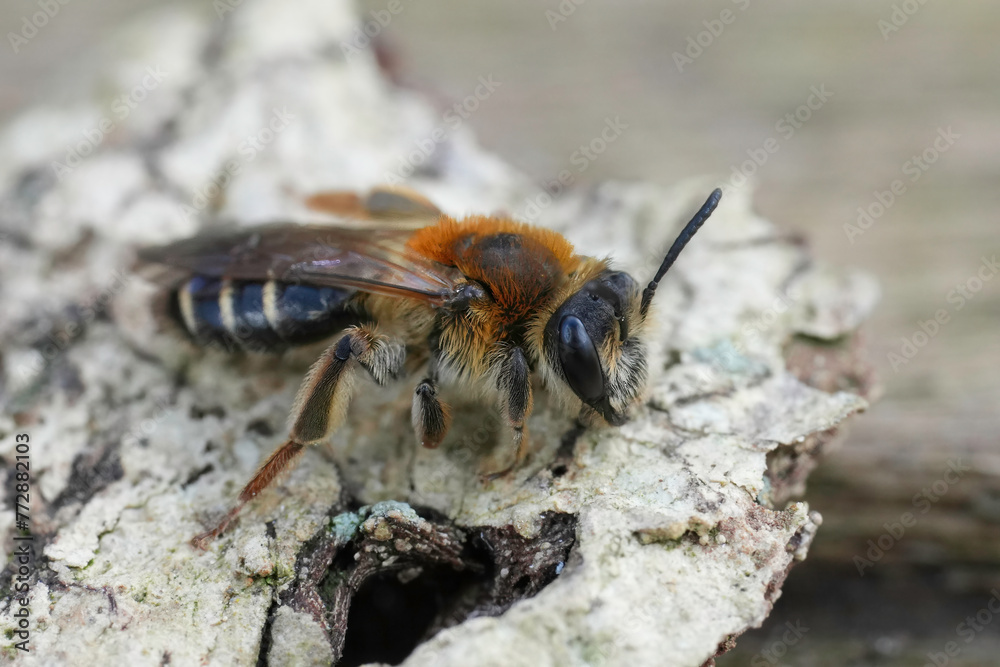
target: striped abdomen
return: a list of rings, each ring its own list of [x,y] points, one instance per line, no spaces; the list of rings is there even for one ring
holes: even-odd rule
[[[334,335],[347,326],[358,323],[361,313],[348,304],[355,290],[271,281],[261,282],[226,280],[212,277],[196,276],[184,283],[172,294],[171,303],[173,314],[196,341],[203,345],[219,344],[227,349],[274,350],[315,341]]]

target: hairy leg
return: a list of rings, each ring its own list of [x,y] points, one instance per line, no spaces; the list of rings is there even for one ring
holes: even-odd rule
[[[403,346],[378,335],[373,326],[361,326],[350,329],[315,362],[302,384],[296,398],[289,438],[272,453],[243,489],[234,505],[216,527],[194,537],[191,545],[204,549],[207,543],[222,533],[245,505],[270,485],[279,474],[287,470],[307,446],[324,441],[343,423],[350,400],[357,366],[364,367],[376,381],[383,385],[401,371],[404,354]]]
[[[412,422],[417,440],[423,447],[434,448],[438,447],[444,438],[450,426],[451,416],[447,405],[442,402],[438,396],[437,384],[431,376],[423,380],[415,389],[412,407]]]
[[[514,347],[507,351],[499,360],[496,374],[500,403],[499,408],[504,419],[511,430],[513,443],[515,447],[515,458],[512,464],[503,470],[486,475],[486,479],[495,479],[509,473],[523,461],[527,453],[528,435],[526,421],[531,412],[533,404],[530,369],[522,348]]]

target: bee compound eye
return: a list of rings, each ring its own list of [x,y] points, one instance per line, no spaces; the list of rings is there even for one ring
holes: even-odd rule
[[[570,387],[578,397],[588,403],[604,397],[604,380],[599,358],[595,346],[581,320],[573,315],[565,315],[559,324],[558,351],[563,373]]]

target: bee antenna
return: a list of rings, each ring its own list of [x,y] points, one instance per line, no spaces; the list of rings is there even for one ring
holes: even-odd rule
[[[642,315],[646,314],[659,282],[675,261],[683,249],[717,207],[722,195],[722,189],[716,188],[707,199],[701,208],[687,224],[678,236],[667,253],[655,276],[644,290],[642,295],[640,311]]]

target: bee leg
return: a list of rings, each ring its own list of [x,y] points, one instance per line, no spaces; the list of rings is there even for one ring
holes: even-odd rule
[[[526,421],[532,410],[533,402],[529,365],[522,349],[514,346],[501,360],[497,377],[497,385],[500,397],[500,410],[506,422],[511,429],[516,450],[514,462],[503,470],[485,475],[490,480],[506,475],[523,461],[527,452],[528,436]]]
[[[203,550],[207,543],[222,533],[245,505],[260,493],[304,451],[305,447],[324,441],[343,423],[353,387],[356,365],[365,368],[374,379],[381,384],[398,375],[402,367],[404,352],[403,346],[378,335],[373,327],[364,326],[351,328],[314,363],[299,389],[293,411],[294,417],[289,438],[272,453],[242,490],[235,504],[216,527],[193,538],[190,544]]]
[[[416,387],[413,398],[412,411],[412,424],[418,441],[424,448],[437,448],[445,436],[451,425],[451,415],[448,406],[439,400],[436,383],[433,377],[428,377],[421,381]]]
[[[415,389],[412,403],[411,420],[417,440],[424,448],[437,448],[443,440],[451,425],[451,414],[448,405],[442,402],[438,395],[438,385],[439,342],[436,336],[432,336],[428,342],[431,352],[428,375]]]

